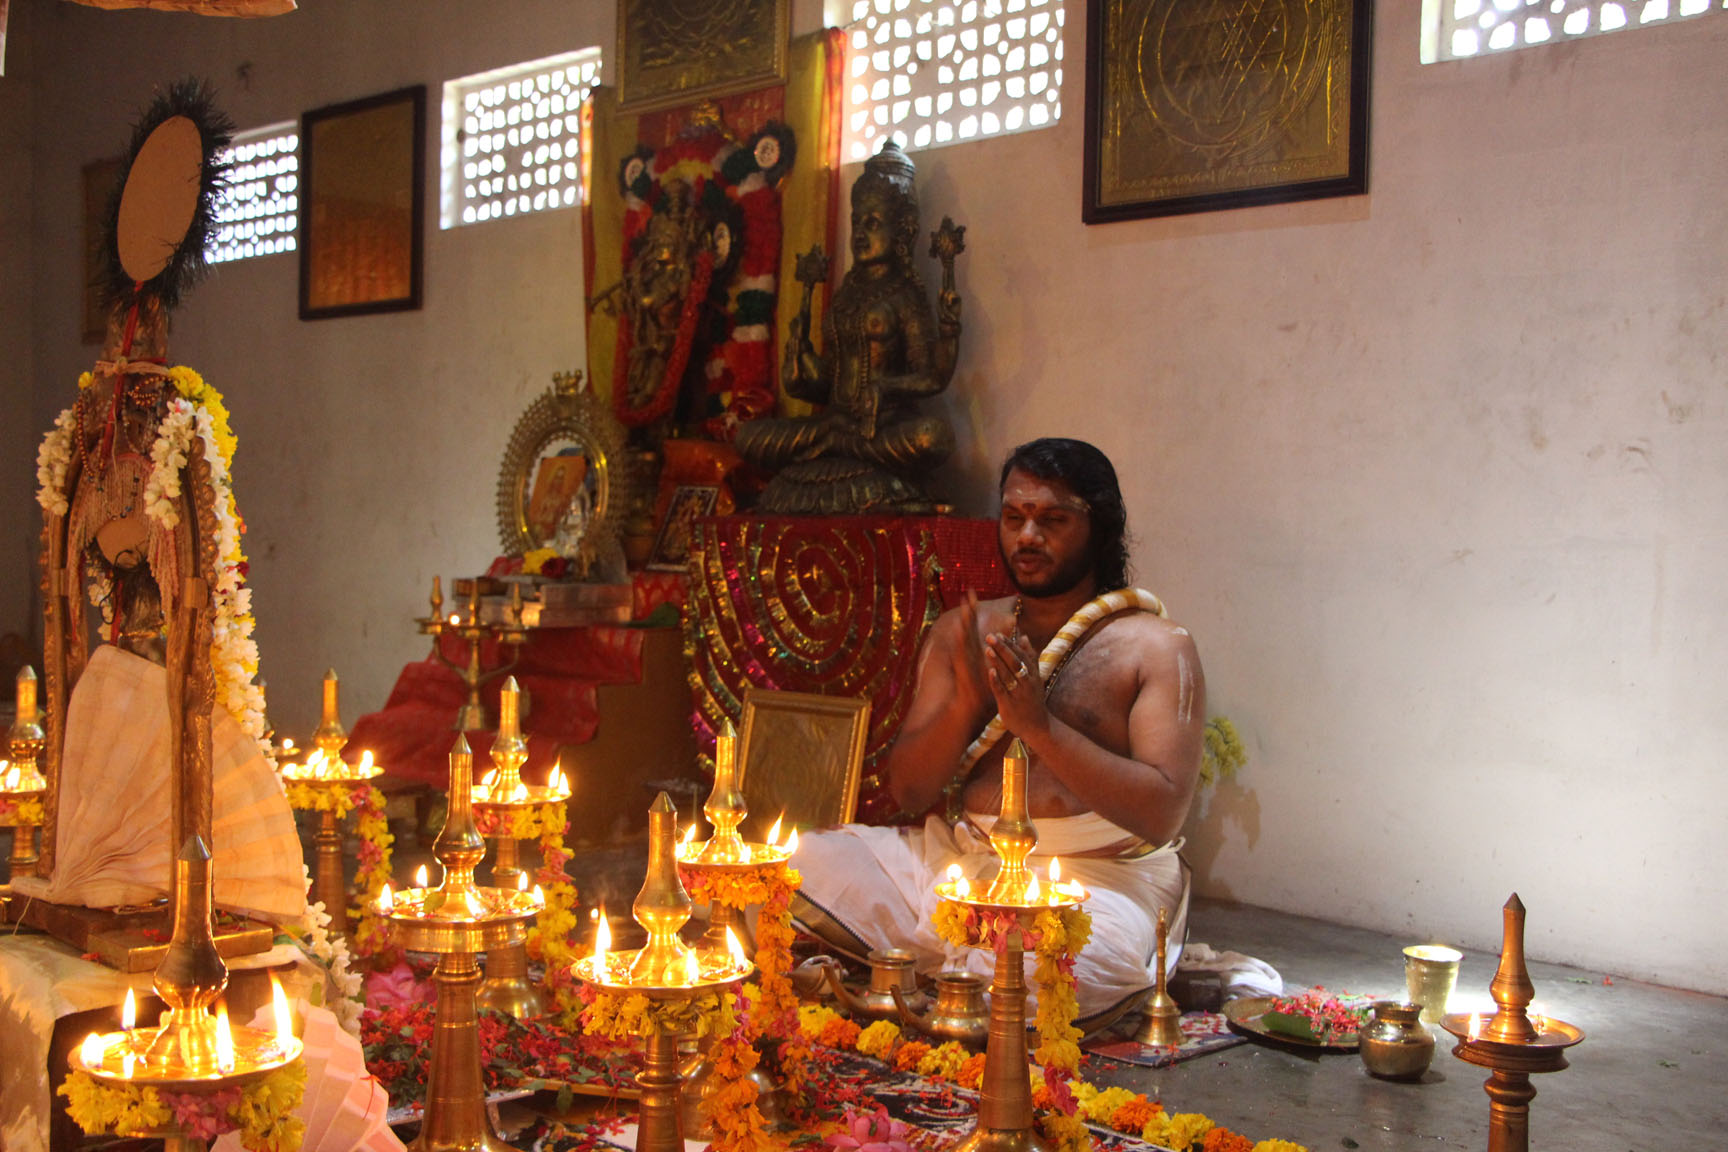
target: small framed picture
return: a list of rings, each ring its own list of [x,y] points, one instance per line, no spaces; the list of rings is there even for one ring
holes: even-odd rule
[[[719,485],[682,485],[675,488],[656,538],[647,567],[652,570],[669,571],[684,571],[687,566],[694,522],[697,518],[713,514],[719,495]]]
[[[306,112],[301,124],[303,193],[300,229],[300,318],[306,320],[421,308],[422,287],[426,88],[422,85]]]

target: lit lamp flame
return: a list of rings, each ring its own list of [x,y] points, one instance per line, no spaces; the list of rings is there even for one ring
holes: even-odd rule
[[[96,1033],[90,1033],[80,1045],[80,1060],[83,1065],[90,1068],[100,1068],[104,1060],[106,1045],[102,1036]]]
[[[378,900],[379,910],[387,913],[393,910],[394,902],[394,895],[390,885],[387,881],[382,887]]]
[[[218,1067],[222,1072],[232,1072],[236,1063],[232,1034],[225,1001],[219,1001],[217,1008],[217,1020],[215,1042],[216,1059]]]
[[[283,753],[292,754],[296,746],[292,738],[285,737],[281,743]]]
[[[1547,1020],[1544,1008],[1539,1004],[1533,1002],[1529,1008],[1532,1023],[1538,1036],[1546,1030]]]
[[[134,991],[129,987],[123,1004],[121,1022],[123,1030],[130,1031],[135,1027],[136,1015],[136,1003]]]
[[[457,626],[460,622],[460,615],[453,613],[449,618],[449,624],[452,626]]]
[[[771,846],[777,846],[779,841],[784,817],[782,813],[771,826],[766,838],[766,843]]]
[[[728,927],[725,932],[726,944],[734,969],[742,971],[748,967],[749,962],[744,948],[731,927]]]
[[[536,884],[531,892],[536,905],[544,906],[545,898],[543,889],[541,885]]]
[[[1035,903],[1042,899],[1040,886],[1036,874],[1029,873],[1025,897],[1027,903]]]
[[[429,887],[429,871],[427,865],[422,864],[417,868],[414,879],[416,887],[423,889]]]
[[[498,774],[497,769],[491,769],[482,778],[480,782],[479,789],[483,794],[489,797],[492,793]]]
[[[528,877],[526,872],[518,872],[517,887],[518,891],[527,891],[527,886]]]
[[[684,952],[684,970],[685,984],[690,987],[700,983],[700,964],[694,949],[689,949]]]
[[[608,922],[602,909],[598,913],[592,964],[596,978],[604,980],[606,976],[608,960],[607,955],[611,948],[611,935]]]
[[[789,856],[796,853],[798,842],[798,834],[795,828],[790,831],[785,847]]]
[[[567,778],[561,768],[561,763],[556,763],[548,776],[548,786],[552,791],[560,793],[567,791]]]
[[[360,774],[370,774],[374,767],[374,754],[370,749],[363,751],[359,767]]]
[[[1473,1013],[1470,1018],[1468,1029],[1468,1039],[1472,1042],[1478,1041],[1480,1035],[1482,1023],[1480,1014]]]
[[[16,791],[21,779],[21,767],[14,765],[6,773],[4,779],[4,791]],[[0,761],[0,766],[7,765],[7,761]]]
[[[1059,886],[1061,878],[1061,869],[1059,857],[1052,857],[1048,872],[1050,885],[1054,889]]]
[[[271,975],[273,1012],[276,1026],[277,1043],[285,1052],[292,1047],[293,1037],[293,1029],[292,1018],[285,992],[276,976]]]

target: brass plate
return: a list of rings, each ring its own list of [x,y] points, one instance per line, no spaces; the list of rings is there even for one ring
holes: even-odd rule
[[[1249,1036],[1297,1048],[1320,1051],[1345,1052],[1356,1051],[1359,1047],[1359,1037],[1355,1035],[1324,1041],[1309,1040],[1267,1029],[1262,1022],[1262,1018],[1270,1008],[1274,997],[1249,997],[1226,1002],[1220,1009],[1232,1028]]]

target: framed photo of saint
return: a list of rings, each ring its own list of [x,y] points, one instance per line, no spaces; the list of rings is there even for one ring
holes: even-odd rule
[[[713,514],[719,495],[719,485],[680,485],[674,491],[652,549],[648,568],[663,571],[684,571],[687,566],[695,519]]]

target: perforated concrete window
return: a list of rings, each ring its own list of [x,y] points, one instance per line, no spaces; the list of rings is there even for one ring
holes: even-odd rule
[[[590,48],[453,80],[443,86],[440,225],[447,228],[577,205],[581,199],[582,104],[600,77],[601,50]]]
[[[1054,125],[1061,115],[1064,0],[854,0],[847,38],[845,157],[851,161],[867,158],[892,134],[904,149],[919,149]]]
[[[1634,28],[1728,10],[1728,0],[1424,0],[1423,38],[1420,57],[1424,63],[1456,59]]]
[[[204,255],[211,264],[295,251],[298,214],[299,140],[297,123],[287,122],[239,133],[217,159],[225,182],[215,210],[216,232]]]

